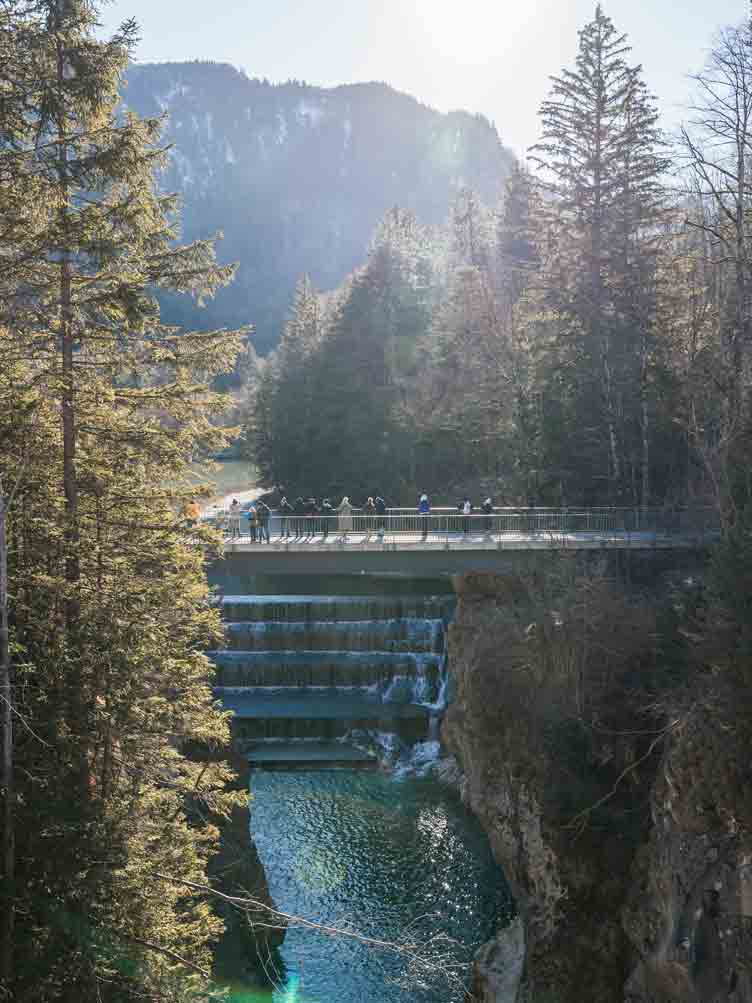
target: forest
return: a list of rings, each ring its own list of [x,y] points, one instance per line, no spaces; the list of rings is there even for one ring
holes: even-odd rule
[[[599,6],[592,21],[581,31],[576,65],[552,79],[550,96],[540,108],[540,140],[508,177],[501,203],[487,206],[473,190],[461,189],[445,227],[424,227],[408,212],[394,207],[374,235],[365,263],[335,291],[321,295],[302,278],[278,350],[255,366],[248,396],[245,444],[270,484],[282,484],[288,492],[387,494],[395,504],[411,504],[424,489],[452,499],[459,490],[492,495],[498,504],[656,506],[717,505],[737,510],[746,500],[752,230],[750,224],[751,74],[748,26],[725,29],[696,85],[696,101],[679,136],[669,137],[659,127],[656,102],[631,58],[628,42]]]
[[[209,999],[213,948],[223,932],[206,876],[223,819],[240,801],[227,760],[228,717],[211,698],[212,667],[204,653],[222,633],[205,578],[205,560],[222,547],[214,529],[187,525],[183,505],[197,494],[190,465],[240,440],[267,482],[310,493],[384,494],[391,503],[413,503],[416,491],[482,490],[506,504],[659,506],[708,505],[719,511],[724,535],[716,560],[716,610],[726,654],[744,676],[749,649],[752,420],[749,381],[752,326],[752,24],[725,29],[697,81],[696,105],[679,137],[664,137],[640,67],[631,64],[627,41],[600,7],[581,33],[576,65],[554,77],[529,165],[513,169],[501,204],[484,205],[472,190],[461,190],[445,227],[427,227],[396,206],[379,226],[363,264],[338,290],[321,293],[302,277],[278,350],[263,359],[247,348],[249,329],[184,332],[160,320],[159,297],[176,294],[206,301],[233,279],[234,267],[217,264],[212,241],[179,242],[177,198],[159,191],[156,172],[166,164],[161,120],[120,111],[120,88],[139,35],[132,20],[106,42],[96,37],[97,4],[86,0],[2,0],[0,14],[0,750],[1,827],[0,998],[23,1003]],[[246,375],[241,430],[227,424],[233,401],[216,386],[239,366]]]

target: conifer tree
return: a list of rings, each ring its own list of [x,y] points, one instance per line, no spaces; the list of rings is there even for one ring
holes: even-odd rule
[[[28,782],[14,800],[23,839],[23,869],[5,877],[6,907],[24,915],[2,972],[5,990],[16,1000],[98,999],[98,980],[107,981],[109,1000],[128,999],[145,992],[177,999],[208,966],[208,945],[221,928],[204,901],[155,884],[157,870],[202,876],[216,834],[194,809],[203,803],[222,813],[232,802],[222,793],[229,773],[220,764],[193,764],[181,754],[186,744],[217,746],[227,739],[226,723],[211,701],[209,664],[201,652],[218,633],[218,618],[208,607],[203,565],[206,532],[189,532],[178,516],[192,457],[221,448],[228,436],[215,422],[227,402],[209,388],[213,377],[232,366],[242,333],[183,334],[160,323],[155,290],[164,289],[205,297],[232,278],[233,269],[217,267],[211,241],[176,246],[175,198],[158,194],[153,173],[166,156],[159,146],[160,122],[119,113],[118,92],[137,28],[128,21],[109,43],[95,39],[96,5],[85,0],[8,0],[0,22],[6,84],[1,111],[0,196],[3,212],[3,267],[0,274],[1,441],[0,476],[21,486],[6,521],[10,543],[9,602],[14,707],[29,727],[14,744]]]
[[[500,317],[508,339],[510,396],[512,400],[511,447],[518,490],[526,500],[531,501],[539,497],[542,462],[539,396],[535,378],[535,292],[534,287],[540,266],[534,185],[532,177],[524,167],[517,165],[507,179],[504,201],[497,220],[497,282]]]
[[[490,246],[492,242],[491,222],[490,215],[472,190],[464,187],[458,194],[451,209],[452,251],[452,258],[455,265],[465,265],[485,269],[490,265]]]
[[[284,487],[297,484],[310,463],[312,438],[315,425],[315,415],[313,410],[314,356],[323,335],[323,321],[319,296],[306,275],[299,281],[290,315],[273,362],[276,373],[275,390],[267,427],[272,435],[269,450],[271,481]],[[259,397],[259,406],[264,407],[264,398]]]
[[[566,319],[556,340],[562,354],[559,364],[566,366],[575,361],[582,387],[570,387],[569,393],[580,400],[574,408],[591,419],[581,426],[589,430],[580,455],[591,457],[589,476],[593,482],[606,479],[611,499],[623,498],[627,482],[627,418],[639,415],[634,402],[640,399],[647,379],[648,337],[654,305],[651,268],[645,266],[645,253],[651,259],[648,225],[654,222],[659,199],[659,178],[667,163],[661,155],[655,106],[641,79],[641,67],[627,64],[628,45],[598,4],[594,18],[581,32],[576,68],[552,79],[552,95],[541,107],[543,138],[532,150],[534,161],[541,167],[546,198],[542,203],[543,225],[552,249],[544,276],[549,293],[547,305]],[[636,353],[641,361],[636,374],[631,364]],[[638,303],[639,315],[627,305]],[[646,421],[644,409],[637,421]]]

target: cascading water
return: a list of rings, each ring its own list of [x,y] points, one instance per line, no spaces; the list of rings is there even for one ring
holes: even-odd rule
[[[274,902],[284,911],[325,925],[346,926],[359,936],[324,936],[291,922],[279,954],[265,960],[262,983],[226,980],[226,1000],[239,1003],[463,1003],[472,953],[490,936],[509,907],[508,895],[477,821],[464,809],[457,794],[421,770],[439,755],[439,724],[451,690],[444,648],[445,626],[452,613],[453,598],[417,596],[235,596],[223,598],[227,647],[211,653],[217,668],[217,695],[233,714],[235,748],[246,751],[251,765],[251,829]],[[368,938],[383,945],[416,945],[429,962],[417,971],[411,951],[369,945]],[[390,771],[362,770],[382,759],[395,767]]]
[[[226,708],[234,712],[235,739],[245,742],[251,761],[288,766],[299,762],[358,760],[363,735],[395,735],[406,747],[434,737],[438,717],[445,704],[446,664],[443,652],[446,620],[451,610],[451,601],[444,597],[332,596],[232,596],[223,598],[227,648],[210,653],[217,667],[217,693]],[[355,736],[353,744],[343,745],[346,736]]]

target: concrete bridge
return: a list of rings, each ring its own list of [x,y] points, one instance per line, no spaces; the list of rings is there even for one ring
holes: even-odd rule
[[[414,509],[390,509],[385,517],[366,515],[358,511],[347,517],[291,516],[283,520],[274,512],[269,525],[270,543],[254,537],[246,519],[241,524],[240,535],[226,537],[225,554],[229,564],[255,574],[343,574],[352,573],[429,575],[455,574],[473,570],[502,572],[531,563],[530,557],[566,553],[616,551],[639,552],[703,550],[718,538],[717,518],[713,510],[611,509],[497,509],[491,514],[461,516],[456,509],[434,509],[429,516],[422,516]]]

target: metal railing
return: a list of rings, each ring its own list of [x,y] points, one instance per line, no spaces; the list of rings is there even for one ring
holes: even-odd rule
[[[466,544],[495,546],[515,538],[586,541],[628,538],[641,542],[646,536],[654,539],[685,538],[705,540],[718,531],[717,513],[711,509],[561,508],[495,508],[493,512],[464,515],[455,508],[435,508],[425,515],[412,508],[389,509],[384,515],[368,513],[354,507],[351,512],[328,515],[281,514],[272,510],[266,524],[256,525],[246,510],[236,517],[226,509],[213,517],[224,529],[226,536],[246,543],[305,544],[312,543],[360,546],[437,544],[452,545]]]

